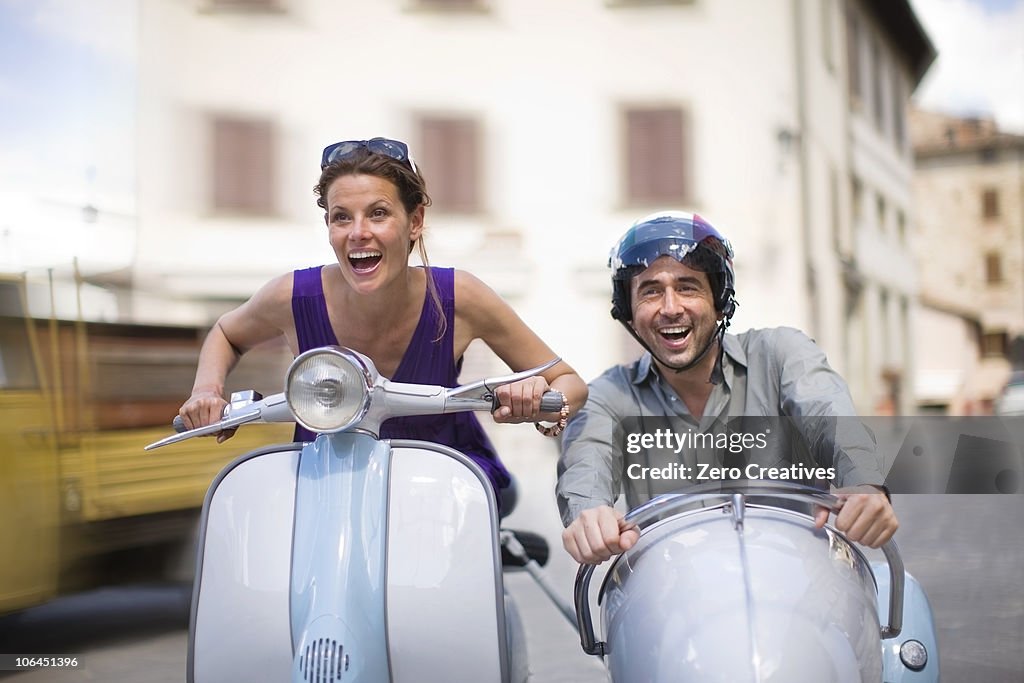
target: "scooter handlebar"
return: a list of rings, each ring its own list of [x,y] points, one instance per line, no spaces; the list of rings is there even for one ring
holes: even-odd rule
[[[226,409],[224,417],[218,422],[189,430],[184,429],[185,425],[180,415],[172,419],[172,426],[177,433],[146,446],[143,450],[150,450],[195,437],[213,434],[253,422],[287,422],[293,420],[283,393],[251,400],[258,395],[253,392],[249,397],[241,398]]]

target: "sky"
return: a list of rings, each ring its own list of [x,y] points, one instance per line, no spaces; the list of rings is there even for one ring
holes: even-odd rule
[[[959,115],[992,115],[1000,127],[1009,132],[1024,134],[1024,0],[911,0],[911,5],[940,54],[914,94],[914,101],[922,107]]]
[[[0,179],[8,180],[8,173],[17,173],[21,181],[38,181],[35,169],[47,168],[43,182],[53,182],[53,173],[75,175],[79,181],[91,176],[91,184],[105,187],[108,179],[122,185],[135,174],[122,168],[134,162],[134,153],[124,141],[134,124],[136,65],[134,0],[0,0],[0,148],[5,150],[0,166]]]
[[[137,69],[136,64],[135,0],[0,0],[0,270],[42,267],[51,263],[70,264],[76,256],[88,256],[92,270],[116,269],[132,258],[131,230],[136,174],[134,138]],[[104,210],[98,220],[90,222],[83,219],[86,204]]]

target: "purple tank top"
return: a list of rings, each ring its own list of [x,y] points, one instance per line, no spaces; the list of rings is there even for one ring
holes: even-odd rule
[[[447,325],[443,337],[435,342],[438,330],[438,312],[427,291],[419,321],[408,347],[391,379],[397,382],[428,384],[449,387],[457,386],[462,360],[454,362],[454,269],[430,268],[429,273],[433,278],[440,297]],[[382,423],[380,438],[385,439],[416,439],[439,443],[452,447],[473,459],[486,473],[496,493],[509,484],[510,477],[474,413],[466,412],[447,415],[396,417]],[[293,282],[292,308],[300,353],[312,348],[339,344],[330,324],[321,278],[322,265],[317,267],[294,271]],[[295,435],[295,441],[312,441],[315,434],[297,425]]]

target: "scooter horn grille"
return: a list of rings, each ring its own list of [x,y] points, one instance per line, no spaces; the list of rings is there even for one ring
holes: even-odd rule
[[[342,673],[348,669],[348,656],[344,654],[344,648],[338,641],[320,638],[308,644],[299,661],[299,669],[303,680],[309,683],[333,683],[342,680]]]

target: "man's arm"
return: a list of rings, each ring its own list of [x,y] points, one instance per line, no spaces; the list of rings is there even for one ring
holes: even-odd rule
[[[562,536],[564,547],[577,562],[597,564],[631,547],[639,536],[634,526],[622,521],[622,513],[611,508],[621,489],[622,455],[614,445],[614,432],[618,422],[623,418],[614,407],[625,391],[617,385],[626,380],[620,368],[607,373],[591,384],[589,398],[583,409],[569,422],[563,435],[562,450],[558,465],[557,502],[565,529]]]
[[[776,331],[781,369],[780,397],[783,413],[792,418],[818,464],[835,467],[835,481],[843,507],[836,517],[836,528],[845,533],[850,540],[872,547],[879,547],[890,539],[899,525],[884,486],[884,479],[878,467],[875,437],[857,417],[852,398],[845,380],[828,365],[825,355],[813,341],[797,330],[783,328]],[[819,510],[814,517],[819,528],[828,520],[828,510]],[[875,489],[870,494],[864,489]]]
[[[590,393],[585,405],[568,423],[562,438],[556,489],[557,502],[564,526],[569,525],[583,510],[601,505],[611,506],[620,493],[622,460],[613,443],[615,425],[621,419],[614,407],[616,397],[619,392],[606,373],[589,385]]]

